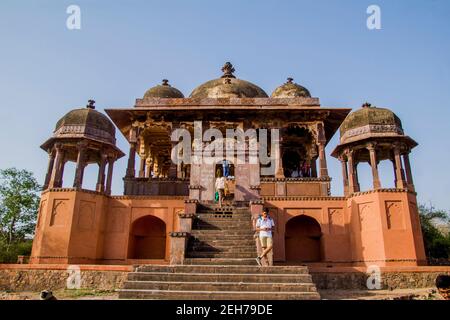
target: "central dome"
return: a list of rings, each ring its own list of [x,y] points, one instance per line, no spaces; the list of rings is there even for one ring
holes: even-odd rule
[[[197,87],[190,95],[191,98],[267,98],[268,96],[265,91],[256,85],[250,82],[236,78],[233,74],[235,70],[230,62],[226,62],[222,69],[224,73],[221,78],[211,80]]]

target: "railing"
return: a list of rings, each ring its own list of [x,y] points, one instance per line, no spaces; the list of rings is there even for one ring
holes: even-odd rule
[[[156,195],[189,196],[189,179],[167,178],[124,178],[124,195]]]
[[[265,178],[261,178],[261,186],[260,195],[263,196],[326,196],[330,195],[330,183],[331,179],[329,177],[323,178],[314,178],[310,177],[306,178]]]

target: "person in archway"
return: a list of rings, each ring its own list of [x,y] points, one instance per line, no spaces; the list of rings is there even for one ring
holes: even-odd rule
[[[218,175],[215,182],[215,187],[219,197],[219,207],[222,207],[222,205],[224,197],[224,191],[225,187],[226,179],[223,175]]]
[[[230,174],[230,164],[228,160],[224,159],[223,159],[222,163],[223,171],[223,176],[227,178]]]
[[[260,267],[264,258],[267,261],[267,265],[272,265],[272,261],[266,256],[273,250],[273,239],[272,234],[275,225],[273,219],[270,217],[267,209],[263,209],[262,216],[257,220],[256,225],[256,231],[259,232],[259,239],[261,244],[262,250],[261,255],[257,256],[256,261]]]

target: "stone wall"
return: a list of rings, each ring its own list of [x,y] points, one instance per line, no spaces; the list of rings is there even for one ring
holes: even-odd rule
[[[435,278],[440,274],[446,274],[450,275],[450,267],[410,267],[406,268],[389,268],[381,269],[381,289],[402,289],[425,288],[435,287]],[[356,290],[367,290],[367,281],[370,275],[361,268],[337,268],[330,270],[319,268],[309,268],[314,282],[318,289],[327,290],[343,290],[347,289]]]
[[[66,288],[69,275],[66,267],[31,268],[16,266],[7,268],[6,265],[0,265],[0,291],[31,291],[54,290]],[[80,289],[92,289],[112,291],[121,287],[127,276],[128,272],[133,269],[129,266],[118,268],[112,268],[103,266],[104,270],[100,268],[86,267],[80,266],[81,278]]]

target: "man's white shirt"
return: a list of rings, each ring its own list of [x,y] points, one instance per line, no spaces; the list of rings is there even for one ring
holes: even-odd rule
[[[274,227],[274,223],[273,219],[269,217],[266,219],[262,218],[258,218],[256,225],[256,227],[261,229],[262,228],[272,229]],[[265,231],[261,230],[260,232],[259,230],[259,237],[272,237],[272,231]]]

